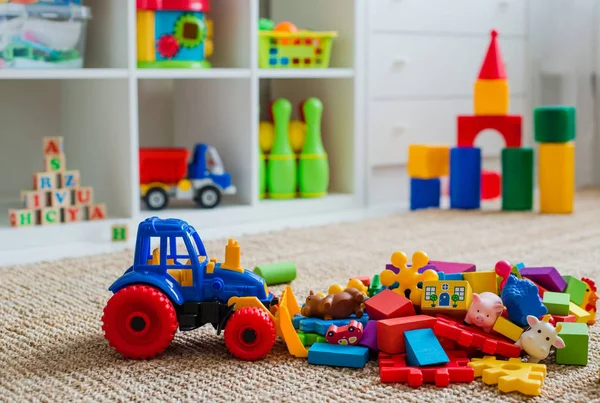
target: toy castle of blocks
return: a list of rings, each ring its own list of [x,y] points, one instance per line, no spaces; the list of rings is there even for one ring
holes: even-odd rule
[[[45,171],[33,174],[33,190],[27,190],[21,191],[21,197],[22,209],[9,209],[9,222],[12,227],[21,227],[85,221],[102,220],[106,218],[106,204],[94,204],[92,187],[80,187],[80,174],[78,170],[66,170],[66,160],[63,150],[63,137],[43,137],[43,150]]]

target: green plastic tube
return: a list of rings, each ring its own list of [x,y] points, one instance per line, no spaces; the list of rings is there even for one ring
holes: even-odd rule
[[[296,278],[296,263],[289,261],[283,261],[274,263],[261,265],[254,268],[254,273],[264,278],[268,286],[272,285],[288,283],[292,281]]]

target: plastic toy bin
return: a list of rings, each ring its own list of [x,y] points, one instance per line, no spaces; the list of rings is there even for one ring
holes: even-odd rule
[[[271,31],[259,31],[259,68],[327,68],[329,65],[333,40],[337,36],[337,32],[322,32],[300,31],[295,33]]]
[[[60,5],[41,3],[28,4],[5,3],[0,5],[0,69],[32,69],[79,68],[83,67],[87,22],[91,17],[90,9],[86,7],[72,4]]]

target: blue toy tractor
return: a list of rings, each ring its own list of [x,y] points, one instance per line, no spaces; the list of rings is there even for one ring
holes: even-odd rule
[[[195,229],[182,220],[151,217],[139,224],[133,265],[118,279],[109,288],[114,294],[106,304],[102,318],[105,337],[113,348],[125,357],[137,359],[151,358],[161,353],[169,346],[178,328],[183,331],[193,330],[209,323],[220,333],[224,329],[226,346],[236,357],[246,360],[256,360],[265,356],[271,349],[278,334],[284,337],[289,349],[303,355],[303,350],[291,323],[291,317],[300,311],[289,286],[281,297],[282,303],[269,291],[263,278],[240,266],[241,251],[237,242],[231,239],[226,247],[225,261],[221,263],[208,258],[204,245]],[[151,251],[151,244],[160,245]]]

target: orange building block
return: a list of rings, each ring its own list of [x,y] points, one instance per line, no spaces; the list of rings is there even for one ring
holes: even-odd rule
[[[389,354],[396,354],[406,352],[404,333],[407,331],[428,328],[433,328],[436,323],[436,318],[428,315],[416,315],[391,319],[381,320],[377,322],[377,343],[379,350]]]
[[[441,145],[410,145],[408,152],[408,173],[411,178],[428,179],[438,178],[449,174],[449,146]]]
[[[394,292],[392,290],[386,289],[365,301],[365,308],[371,320],[378,320],[389,319],[408,316],[414,316],[415,312],[413,304],[409,299]]]

